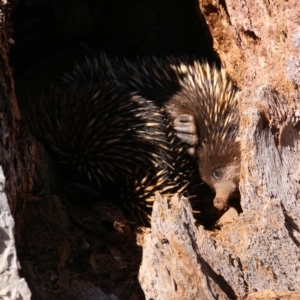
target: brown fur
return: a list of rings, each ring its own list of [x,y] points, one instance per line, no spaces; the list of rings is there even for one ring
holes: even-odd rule
[[[163,58],[153,57],[140,57],[130,60],[123,57],[112,57],[101,51],[94,57],[87,57],[83,65],[77,66],[73,71],[64,77],[65,82],[72,83],[87,83],[91,81],[102,82],[118,82],[148,99],[152,99],[161,106],[165,106],[169,115],[173,121],[179,114],[188,114],[194,117],[196,132],[199,143],[195,152],[198,159],[199,169],[203,180],[216,191],[216,199],[224,199],[223,204],[218,206],[219,210],[225,208],[229,199],[226,195],[231,194],[233,184],[238,191],[240,160],[240,152],[238,138],[239,119],[237,105],[237,91],[227,76],[224,69],[218,69],[198,60],[194,57],[167,57]],[[229,181],[227,190],[223,188],[219,191],[220,187],[219,182]],[[219,172],[223,176],[213,176]]]
[[[215,206],[221,210],[226,209],[228,204],[229,199],[237,194],[240,175],[240,144],[238,140],[239,120],[237,97],[237,91],[228,78],[224,70],[219,70],[206,64],[201,64],[197,61],[194,65],[188,68],[177,67],[178,72],[187,73],[181,84],[184,88],[168,102],[167,107],[170,114],[173,118],[180,114],[188,114],[193,116],[196,128],[199,143],[195,152],[198,159],[198,164],[202,180],[215,190],[216,194],[214,202]]]

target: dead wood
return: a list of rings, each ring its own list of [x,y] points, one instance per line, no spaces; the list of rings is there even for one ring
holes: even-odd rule
[[[147,299],[236,299],[246,297],[252,299],[296,299],[300,293],[285,294],[284,291],[296,291],[300,289],[300,161],[300,96],[299,91],[300,75],[299,71],[300,53],[300,7],[297,1],[223,1],[201,0],[198,5],[207,22],[214,40],[214,46],[228,72],[240,89],[240,104],[241,126],[240,131],[242,158],[241,180],[240,184],[242,213],[231,224],[227,224],[218,231],[207,231],[200,227],[196,227],[186,201],[174,197],[170,205],[158,196],[153,213],[152,233],[146,238],[142,266],[140,272],[140,281]],[[263,294],[265,289],[272,292]]]

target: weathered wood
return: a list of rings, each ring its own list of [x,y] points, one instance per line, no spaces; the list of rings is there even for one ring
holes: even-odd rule
[[[23,158],[30,157],[33,149],[28,145],[18,143],[17,140],[20,136],[20,130],[19,126],[20,114],[16,100],[14,89],[14,83],[12,77],[12,71],[9,65],[9,60],[8,55],[11,42],[12,44],[10,18],[11,6],[5,1],[1,1],[0,6],[0,120],[1,124],[0,163],[0,255],[0,299],[31,299],[31,293],[24,279],[20,278],[18,273],[20,266],[17,257],[15,242],[15,224],[11,212],[15,213],[17,209],[21,206],[21,197],[32,183],[33,166],[28,159],[26,168],[24,162],[20,155],[24,154]],[[5,183],[4,172],[8,179]]]
[[[244,212],[239,221],[243,220],[244,224],[240,229],[240,239],[246,241],[248,246],[241,249],[250,258],[241,262],[247,279],[248,291],[269,289],[278,290],[300,290],[299,276],[300,208],[300,142],[299,137],[300,121],[299,82],[300,36],[299,17],[300,9],[298,1],[278,1],[274,2],[256,1],[237,2],[229,0],[225,2],[200,1],[200,5],[203,10],[215,42],[216,48],[229,73],[242,90],[240,94],[242,163],[240,188],[243,196],[241,203]],[[222,29],[227,38],[225,43],[219,34]],[[216,9],[205,12],[204,6],[209,7],[209,5]],[[221,26],[214,30],[216,24]],[[246,226],[247,230],[241,230]]]
[[[139,279],[147,299],[238,299],[246,296],[250,292],[249,299],[272,299],[278,290],[299,290],[300,280],[298,264],[299,248],[291,241],[288,230],[282,224],[276,223],[277,227],[265,224],[266,220],[261,214],[256,216],[253,212],[252,219],[243,214],[232,224],[224,225],[221,231],[207,231],[202,226],[196,227],[188,200],[184,198],[179,198],[175,195],[169,202],[158,194],[153,208],[151,233],[145,238],[142,263],[140,270]],[[261,298],[255,298],[253,292],[257,290],[262,290],[273,289],[272,293]],[[254,217],[261,220],[259,228],[253,221]]]
[[[207,262],[205,256],[203,256],[203,247],[202,242],[205,238],[208,235],[202,227],[197,228],[194,224],[194,220],[188,200],[184,198],[179,198],[175,194],[170,203],[158,193],[156,195],[156,201],[153,208],[151,233],[146,237],[143,249],[143,256],[139,279],[147,299],[215,299],[218,295],[218,299],[226,299],[231,296],[234,297],[231,287],[225,282],[223,278],[219,277]]]
[[[259,1],[221,1],[199,0],[200,9],[210,28],[214,41],[214,45],[231,77],[241,89],[240,97],[242,169],[240,182],[242,214],[230,224],[225,224],[220,231],[207,231],[200,227],[195,226],[186,201],[174,198],[169,205],[159,197],[153,211],[152,233],[146,238],[143,260],[140,272],[140,281],[147,299],[235,299],[248,296],[249,299],[296,299],[299,293],[287,294],[283,291],[300,291],[300,144],[300,95],[299,91],[300,75],[299,71],[300,53],[300,7],[298,1],[279,1],[273,2]],[[264,293],[264,289],[273,291]],[[255,295],[256,290],[262,292]]]
[[[265,290],[267,291],[259,292],[255,292],[248,295],[245,299],[246,300],[296,300],[300,299],[300,292],[296,292],[280,291],[276,291],[276,292],[269,290]]]
[[[9,64],[9,53],[10,47],[13,42],[10,18],[12,7],[7,1],[0,2],[0,112],[1,132],[0,155],[0,163],[7,178],[5,190],[6,190],[10,207],[13,214],[22,206],[25,194],[32,188],[33,183],[34,161],[36,146],[24,135],[24,131],[20,127],[20,121],[21,117],[19,108],[17,102],[15,91],[12,69]]]
[[[0,251],[1,255],[0,264],[0,299],[18,299],[29,300],[31,297],[31,293],[29,289],[25,280],[20,278],[18,273],[19,265],[15,246],[14,231],[14,221],[12,217],[8,203],[7,198],[4,191],[5,184],[5,180],[2,169],[0,166]]]

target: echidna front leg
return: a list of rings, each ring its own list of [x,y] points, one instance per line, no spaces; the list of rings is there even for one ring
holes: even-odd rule
[[[196,128],[194,121],[194,117],[191,115],[185,114],[181,114],[176,117],[173,122],[173,125],[179,139],[183,142],[189,145],[188,152],[191,156],[194,156],[196,152],[196,147],[198,143],[198,139],[197,135]]]

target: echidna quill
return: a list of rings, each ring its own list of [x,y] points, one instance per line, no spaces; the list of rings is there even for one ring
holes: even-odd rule
[[[142,166],[146,168],[157,164],[158,158],[160,163],[164,164],[167,159],[168,144],[165,139],[164,126],[164,120],[159,110],[152,101],[147,100],[123,87],[113,84],[100,85],[92,82],[80,88],[76,84],[68,87],[55,86],[48,94],[40,96],[35,103],[32,99],[31,109],[27,117],[30,128],[34,135],[48,147],[56,156],[60,163],[72,170],[76,170],[81,174],[87,176],[91,181],[95,181],[101,186],[101,178],[109,179],[113,182],[118,178],[134,172],[135,168]]]
[[[159,191],[164,197],[169,198],[176,192],[187,197],[190,199],[194,214],[200,222],[202,216],[199,210],[199,202],[196,196],[199,192],[202,186],[201,181],[199,181],[199,173],[195,165],[194,159],[192,159],[187,152],[187,148],[175,134],[172,124],[166,115],[165,119],[166,129],[165,127],[166,139],[169,148],[167,162],[162,166],[158,166],[147,169],[137,168],[134,173],[124,178],[125,182],[122,186],[120,201],[133,218],[144,224],[150,224],[151,218],[152,207],[155,200],[155,192]]]
[[[177,191],[188,196],[187,186],[189,181],[196,177],[194,168],[186,154],[183,150],[184,146],[175,135],[171,127],[169,118],[161,108],[157,107],[155,103],[140,96],[115,82],[104,84],[92,82],[82,85],[72,84],[68,86],[53,86],[47,95],[43,94],[35,101],[31,99],[31,109],[27,114],[27,120],[32,132],[56,157],[60,163],[70,170],[74,171],[100,186],[102,182],[108,180],[122,185],[120,200],[136,221],[149,225],[155,190],[159,190],[165,197]]]
[[[240,174],[240,145],[238,136],[239,126],[239,119],[237,91],[223,68],[218,68],[200,60],[193,56],[173,57],[158,58],[153,56],[147,57],[139,57],[130,60],[123,57],[109,56],[103,52],[93,56],[87,56],[82,64],[77,66],[69,73],[65,75],[63,80],[68,83],[78,82],[82,84],[92,81],[104,82],[117,80],[123,85],[132,90],[136,90],[145,97],[153,100],[160,106],[165,108],[169,116],[175,123],[175,128],[178,132],[181,139],[191,145],[189,152],[196,156],[202,180],[208,184],[216,193],[213,205],[220,210],[226,210],[230,198],[239,197],[238,189]],[[178,120],[184,114],[190,118],[187,126],[178,125]]]
[[[215,207],[220,210],[227,210],[228,203],[231,198],[239,197],[240,164],[239,119],[237,90],[227,76],[224,69],[219,70],[204,63],[195,62],[193,66],[176,66],[178,71],[186,74],[181,83],[182,89],[168,103],[168,110],[176,116],[176,129],[182,139],[192,146],[192,152],[198,159],[198,165],[202,180],[208,184],[214,190],[216,194],[213,202]],[[181,117],[183,121],[178,127]]]

